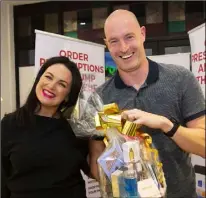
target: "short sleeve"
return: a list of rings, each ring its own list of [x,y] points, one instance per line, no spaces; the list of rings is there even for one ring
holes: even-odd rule
[[[182,115],[184,119],[185,123],[186,123],[203,115],[205,115],[205,99],[199,83],[192,72],[188,71],[187,70],[183,76],[182,75],[183,80],[181,86],[183,91],[182,94],[181,103],[182,111]]]

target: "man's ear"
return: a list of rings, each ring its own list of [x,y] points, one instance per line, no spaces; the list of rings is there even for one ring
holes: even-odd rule
[[[106,38],[104,38],[104,42],[107,47],[108,47],[108,42]]]
[[[146,37],[146,30],[145,26],[142,26],[140,29],[143,40],[143,43],[145,41]]]

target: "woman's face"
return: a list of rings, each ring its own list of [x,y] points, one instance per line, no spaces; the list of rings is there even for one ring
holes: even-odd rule
[[[71,87],[72,79],[72,75],[69,69],[68,69],[62,64],[54,64],[49,67],[43,74],[40,79],[36,87],[36,93],[37,97],[41,104],[41,108],[50,108],[54,109],[55,108],[57,109],[60,104],[66,99],[70,91]]]

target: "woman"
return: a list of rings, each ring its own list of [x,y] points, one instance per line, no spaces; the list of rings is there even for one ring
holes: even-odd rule
[[[2,177],[6,179],[2,187],[2,198],[86,198],[85,184],[80,172],[81,168],[87,175],[89,171],[86,160],[81,153],[76,144],[76,138],[64,115],[66,111],[68,117],[74,108],[82,85],[81,75],[75,64],[65,57],[54,57],[49,59],[41,68],[37,76],[31,91],[25,104],[19,109],[12,113],[7,115],[3,118],[1,124],[2,132],[2,169],[3,167]]]

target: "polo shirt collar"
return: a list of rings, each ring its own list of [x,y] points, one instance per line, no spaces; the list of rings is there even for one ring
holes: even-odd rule
[[[159,70],[158,65],[157,63],[153,61],[148,58],[147,57],[149,64],[149,70],[147,78],[144,84],[146,85],[144,87],[149,85],[152,84],[158,80],[159,74]],[[119,75],[119,72],[117,71],[114,78],[115,87],[119,89],[124,89],[122,88],[131,87],[129,86],[124,83]]]

